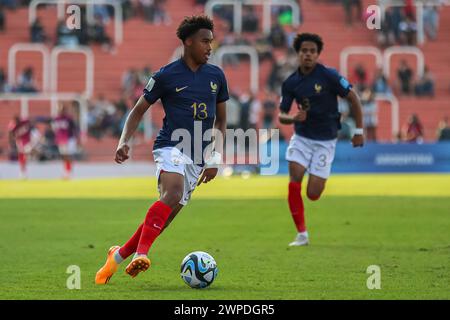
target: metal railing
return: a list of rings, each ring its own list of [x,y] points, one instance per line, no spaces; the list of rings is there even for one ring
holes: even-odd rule
[[[42,44],[21,43],[17,43],[10,47],[8,54],[8,83],[13,86],[16,82],[16,56],[18,52],[38,52],[42,54],[43,60],[43,67],[42,71],[43,75],[43,83],[42,87],[44,92],[48,92],[50,88],[50,78],[49,74],[50,68],[50,61],[48,48]]]
[[[244,45],[233,45],[229,46],[225,46],[219,47],[219,49],[214,53],[213,58],[213,62],[217,64],[218,66],[222,66],[224,56],[228,54],[247,54],[250,58],[250,89],[252,93],[256,93],[259,89],[259,58],[256,49],[250,46]]]
[[[354,46],[350,47],[347,47],[342,50],[340,56],[340,69],[341,73],[344,77],[348,77],[348,59],[350,55],[373,55],[376,60],[376,64],[378,68],[382,68],[383,64],[383,56],[381,52],[378,48],[370,46]]]
[[[390,72],[390,63],[392,56],[400,54],[405,55],[405,54],[412,55],[416,55],[417,69],[417,74],[420,78],[423,76],[425,68],[424,56],[422,52],[419,48],[412,46],[404,46],[400,47],[394,46],[395,47],[390,47],[385,50],[383,55],[384,59],[383,72],[386,77],[389,78]]]
[[[450,1],[434,0],[415,0],[414,5],[416,8],[417,38],[417,43],[422,45],[425,41],[424,23],[423,19],[424,13],[424,5],[429,6],[433,6],[450,5]],[[385,13],[386,7],[404,7],[405,5],[404,0],[378,0],[378,4],[380,8],[381,16],[384,17]]]
[[[399,132],[400,128],[400,108],[398,99],[393,95],[377,94],[375,96],[375,101],[386,101],[390,103],[391,109],[391,133],[392,131],[391,139],[394,139]]]
[[[57,92],[58,76],[58,58],[60,54],[65,53],[78,53],[83,54],[86,58],[86,89],[82,94],[88,98],[92,97],[94,88],[94,56],[91,49],[86,46],[81,46],[73,48],[70,48],[62,46],[55,46],[51,52],[51,72],[50,76],[51,82],[51,92]]]
[[[390,74],[391,59],[393,55],[402,54],[415,55],[417,59],[417,74],[420,78],[424,75],[425,65],[424,56],[422,52],[419,48],[411,46],[395,46],[385,49],[384,53],[381,52],[381,50],[375,47],[367,46],[369,47],[347,47],[342,50],[340,56],[340,70],[342,75],[346,77],[348,76],[348,57],[351,55],[364,55],[368,54],[372,55],[376,57],[376,63],[378,68],[383,68],[383,73],[388,79]]]
[[[212,18],[213,14],[214,7],[220,5],[233,5],[233,20],[234,32],[238,34],[242,33],[242,9],[244,5],[249,6],[254,6],[258,5],[263,6],[263,32],[266,34],[270,33],[271,27],[271,10],[272,6],[289,6],[292,11],[292,25],[296,27],[300,26],[300,10],[299,6],[295,1],[289,0],[209,0],[205,5],[205,13]]]
[[[36,19],[37,13],[37,7],[41,4],[57,5],[57,11],[58,19],[63,19],[65,14],[65,8],[66,4],[76,5],[77,4],[86,5],[86,14],[88,23],[92,24],[94,21],[93,5],[111,5],[114,9],[114,40],[116,44],[121,44],[123,41],[123,15],[122,8],[120,0],[32,0],[29,5],[29,22],[30,26]]]

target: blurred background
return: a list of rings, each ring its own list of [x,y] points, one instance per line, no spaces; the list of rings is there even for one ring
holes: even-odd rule
[[[74,176],[141,175],[151,174],[153,158],[151,154],[153,141],[162,125],[163,109],[159,102],[148,111],[132,142],[131,162],[123,168],[114,165],[113,157],[126,117],[153,73],[180,56],[181,44],[175,35],[178,24],[187,15],[206,13],[213,16],[215,25],[214,53],[211,62],[222,66],[227,77],[231,97],[227,105],[228,128],[280,129],[281,146],[279,174],[288,173],[283,152],[294,127],[280,125],[277,119],[281,82],[297,68],[297,57],[291,46],[296,33],[311,32],[320,34],[326,43],[320,61],[340,71],[357,89],[363,102],[367,144],[363,152],[354,152],[349,143],[355,125],[353,116],[344,100],[340,101],[342,124],[333,172],[450,172],[450,138],[450,6],[447,1],[381,0],[271,0],[90,0],[55,1],[51,0],[0,0],[0,169],[0,178],[19,178],[17,142],[13,132],[17,118],[30,120],[34,148],[28,155],[30,164],[29,177],[60,177],[62,172],[55,169],[61,156],[55,144],[55,126],[51,123],[63,105],[75,124],[74,133],[78,139]],[[380,18],[380,29],[369,29],[368,22]],[[258,171],[258,165],[245,167],[244,172]],[[370,5],[377,5],[376,11],[366,10]]]

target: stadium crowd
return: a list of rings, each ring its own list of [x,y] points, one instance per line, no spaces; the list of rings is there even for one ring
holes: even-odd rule
[[[233,32],[233,12],[231,6],[217,6],[215,13],[227,32],[218,40],[217,47],[225,45],[247,44],[256,48],[261,63],[270,62],[271,69],[262,94],[258,94],[236,88],[230,88],[230,99],[227,104],[227,120],[229,128],[275,128],[281,84],[297,65],[297,56],[291,45],[297,32],[291,25],[292,13],[288,6],[274,6],[272,10],[272,26],[269,35],[263,35],[260,31],[260,18],[250,6],[244,6],[242,24],[242,34],[238,35]],[[377,141],[378,112],[375,98],[376,94],[393,95],[410,95],[429,98],[435,96],[435,82],[432,72],[427,67],[422,77],[414,78],[412,69],[406,61],[402,61],[397,71],[397,82],[391,84],[380,69],[370,73],[361,62],[353,69],[350,79],[358,90],[363,102],[364,120],[368,141]],[[117,101],[109,101],[101,92],[88,103],[88,135],[99,139],[107,135],[119,138],[128,113],[141,94],[148,80],[153,73],[151,65],[129,69],[123,75],[121,82],[121,95]],[[50,43],[49,31],[44,28],[38,17],[30,27],[30,42],[70,46],[100,44],[105,51],[114,53],[114,45],[106,30],[106,25],[113,19],[114,11],[107,5],[94,5],[94,23],[88,24],[82,13],[82,28],[78,30],[70,30],[61,20],[55,27],[57,36],[54,44]],[[395,44],[415,45],[417,26],[412,1],[406,0],[403,7],[387,7],[376,42],[381,48]],[[166,9],[166,0],[122,0],[123,20],[141,19],[153,24],[171,24],[172,20]],[[27,67],[21,73],[16,84],[8,84],[6,72],[0,68],[0,92],[37,92],[33,68]],[[324,2],[341,2],[346,14],[343,24],[351,26],[356,21],[366,23],[360,0],[320,0]],[[409,122],[398,135],[399,141],[422,142],[423,128],[417,115],[412,115]],[[424,6],[424,26],[428,40],[435,41],[439,23],[439,8],[434,6]],[[349,140],[354,126],[354,118],[345,102],[340,102],[343,126],[338,139]],[[0,33],[5,29],[6,11],[30,4],[28,0],[0,0]],[[437,140],[449,140],[449,123],[447,117],[439,124]],[[246,58],[240,55],[226,55],[225,65],[237,66]],[[51,128],[46,128],[44,136],[46,149],[52,150],[51,135]],[[207,0],[195,0],[196,6],[204,6]],[[160,129],[153,123],[155,133]]]

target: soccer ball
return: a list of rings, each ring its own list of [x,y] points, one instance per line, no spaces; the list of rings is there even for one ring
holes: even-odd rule
[[[205,288],[212,284],[212,283],[217,276],[218,270],[217,265],[213,257],[207,253],[200,251],[196,251],[188,254],[183,260],[181,264],[181,277],[187,285],[188,285],[192,288],[196,288],[198,289]]]

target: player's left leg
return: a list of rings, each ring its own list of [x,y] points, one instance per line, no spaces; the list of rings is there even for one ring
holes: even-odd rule
[[[63,179],[65,179],[66,180],[71,178],[72,170],[72,160],[70,155],[66,154],[67,155],[62,155],[62,159],[64,164],[64,168]]]
[[[326,182],[328,180],[311,174],[309,176],[307,188],[307,196],[311,201],[315,201],[319,200],[325,188]]]

